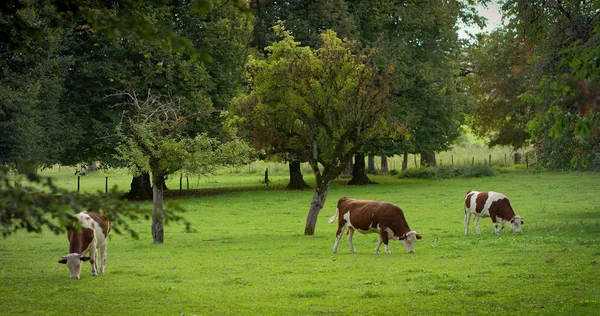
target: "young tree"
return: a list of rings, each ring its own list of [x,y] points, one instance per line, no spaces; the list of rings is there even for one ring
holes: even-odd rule
[[[155,95],[148,91],[148,95],[140,97],[135,93],[123,93],[127,100],[121,105],[125,107],[123,120],[118,129],[121,141],[117,150],[121,158],[127,160],[130,166],[136,166],[138,174],[145,171],[151,173],[152,177],[153,202],[152,223],[152,235],[154,244],[164,243],[164,211],[163,207],[164,185],[165,176],[182,169],[195,173],[205,173],[220,165],[239,165],[248,163],[251,150],[245,143],[235,140],[222,144],[218,140],[210,138],[204,134],[190,138],[186,132],[187,123],[198,117],[198,113],[189,113],[185,114],[179,99],[171,96]]]
[[[315,193],[308,213],[304,234],[314,235],[318,214],[324,203],[331,183],[347,165],[352,156],[364,146],[378,139],[389,136],[390,130],[384,118],[392,106],[386,98],[389,92],[391,67],[381,69],[372,63],[374,51],[358,56],[351,54],[351,43],[338,38],[335,32],[328,30],[321,34],[321,46],[313,51],[308,47],[301,47],[281,24],[275,29],[281,40],[268,47],[269,55],[266,60],[251,59],[249,66],[252,92],[248,95],[237,99],[232,110],[237,116],[233,119],[251,133],[255,146],[264,150],[269,154],[292,153],[310,164],[316,179]]]

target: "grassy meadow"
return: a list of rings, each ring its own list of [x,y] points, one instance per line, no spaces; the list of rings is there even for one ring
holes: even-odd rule
[[[346,187],[344,179],[334,182],[319,218],[314,236],[302,235],[313,191],[285,191],[285,169],[268,188],[259,182],[261,171],[215,176],[205,186],[239,187],[235,190],[178,201],[188,212],[184,215],[194,224],[190,233],[177,224],[166,226],[164,245],[152,245],[149,222],[134,223],[142,238],[136,240],[124,235],[113,234],[109,243],[107,273],[92,278],[89,263],[83,267],[81,280],[70,280],[67,268],[57,262],[69,249],[64,235],[18,233],[0,241],[0,291],[2,315],[135,315],[316,315],[320,314],[447,315],[488,314],[591,315],[600,312],[600,173],[561,173],[518,171],[502,172],[493,177],[442,180],[402,179],[390,176],[371,176],[379,185]],[[347,242],[343,237],[337,254],[331,253],[337,226],[326,222],[334,212],[337,200],[344,196],[394,202],[403,209],[410,227],[424,236],[415,246],[416,254],[408,254],[399,242],[390,242],[391,254],[373,254],[378,236],[355,234],[356,253],[349,253]],[[464,235],[462,200],[465,193],[472,189],[504,192],[525,223],[521,234],[512,233],[508,228],[495,237],[490,218],[480,220],[482,235]],[[88,175],[86,179],[97,178],[103,189],[104,175]],[[60,170],[72,177],[71,171]],[[309,183],[313,176],[305,175]]]

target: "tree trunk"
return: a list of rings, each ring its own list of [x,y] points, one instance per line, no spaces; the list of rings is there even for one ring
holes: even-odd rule
[[[403,171],[405,171],[408,167],[408,153],[404,153],[403,155],[402,170]]]
[[[134,201],[147,201],[152,200],[153,195],[152,190],[149,173],[145,172],[139,176],[134,176],[131,183],[130,187],[130,191],[124,195],[124,198]]]
[[[436,159],[435,152],[430,152],[428,153],[421,153],[421,158],[420,160],[421,166],[432,167],[436,166]]]
[[[371,181],[368,177],[365,171],[365,159],[364,154],[355,154],[355,161],[352,173],[352,179],[346,184],[351,185],[357,185],[376,184],[376,182]]]
[[[164,223],[163,200],[163,189],[164,177],[159,167],[159,160],[155,158],[150,158],[150,166],[152,174],[153,186],[152,185],[153,197],[152,231],[153,241],[154,244],[162,244],[164,241]]]
[[[310,189],[311,187],[303,180],[303,176],[301,172],[301,165],[299,161],[295,160],[289,162],[290,181],[288,185],[287,184],[287,189],[293,190],[297,190]]]
[[[370,174],[374,174],[376,173],[375,164],[375,156],[371,154],[368,156],[367,162],[368,160],[367,169],[367,173]]]
[[[381,155],[381,172],[385,174],[387,174],[389,173],[388,164],[387,156],[385,155]]]
[[[352,174],[353,166],[352,159],[350,159],[345,169],[343,169],[340,175],[342,178],[346,178],[351,176]]]
[[[328,193],[329,185],[330,181],[324,182],[322,181],[317,183],[317,187],[315,192],[307,218],[305,228],[304,235],[314,235],[317,221],[319,212],[323,207]]]

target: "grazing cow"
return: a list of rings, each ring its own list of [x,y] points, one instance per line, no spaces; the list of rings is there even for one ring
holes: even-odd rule
[[[356,252],[352,240],[355,229],[361,233],[379,233],[380,237],[374,252],[378,254],[381,243],[385,245],[386,253],[391,253],[388,244],[389,239],[396,240],[401,240],[404,246],[409,253],[414,253],[414,245],[417,239],[422,239],[421,235],[410,229],[406,221],[402,210],[397,206],[393,204],[384,202],[352,199],[345,197],[339,200],[337,205],[336,212],[330,219],[328,223],[333,223],[337,217],[339,217],[338,228],[334,245],[333,252],[336,253],[343,232],[348,226],[348,240],[351,252]]]
[[[465,235],[468,235],[470,218],[471,214],[474,214],[474,224],[476,229],[476,233],[480,235],[480,230],[478,224],[480,217],[491,217],[492,221],[494,224],[494,234],[498,235],[503,228],[506,222],[509,222],[511,229],[515,232],[521,232],[521,226],[523,223],[520,216],[515,215],[508,199],[505,195],[493,191],[485,192],[470,191],[466,193],[465,202]]]
[[[107,256],[107,250],[108,236],[110,229],[110,221],[103,218],[102,210],[100,214],[92,212],[83,212],[73,215],[78,220],[81,231],[72,232],[68,231],[69,249],[69,253],[57,262],[67,265],[70,271],[70,275],[72,279],[79,279],[81,270],[82,262],[90,261],[92,268],[92,276],[98,275],[97,249],[100,248],[100,273],[104,273]],[[83,256],[89,251],[89,257]]]

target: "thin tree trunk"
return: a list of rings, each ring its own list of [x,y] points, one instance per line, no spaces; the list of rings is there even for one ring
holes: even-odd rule
[[[299,190],[310,189],[311,187],[303,180],[303,176],[301,172],[301,166],[300,161],[294,160],[289,162],[290,181],[286,189],[295,190]]]
[[[403,171],[405,171],[408,167],[408,153],[404,153],[403,155],[402,170]]]
[[[375,156],[371,154],[369,155],[368,156],[367,173],[370,174],[374,174],[376,173],[375,164]]]
[[[315,192],[307,218],[305,228],[304,235],[314,235],[317,221],[319,212],[323,207],[328,193],[329,185],[330,181],[323,183],[321,180],[317,185]]]
[[[152,228],[153,244],[162,244],[164,241],[164,223],[163,200],[163,191],[164,176],[163,176],[159,166],[159,160],[155,158],[151,158],[149,163],[151,168],[153,184],[152,188],[153,194],[153,205],[152,224]]]
[[[368,177],[366,173],[365,164],[365,159],[364,154],[355,154],[355,161],[352,173],[352,179],[346,184],[351,185],[357,185],[376,184],[376,182],[371,181]]]
[[[387,156],[385,155],[381,155],[381,172],[385,174],[387,174],[389,173],[388,164]]]

